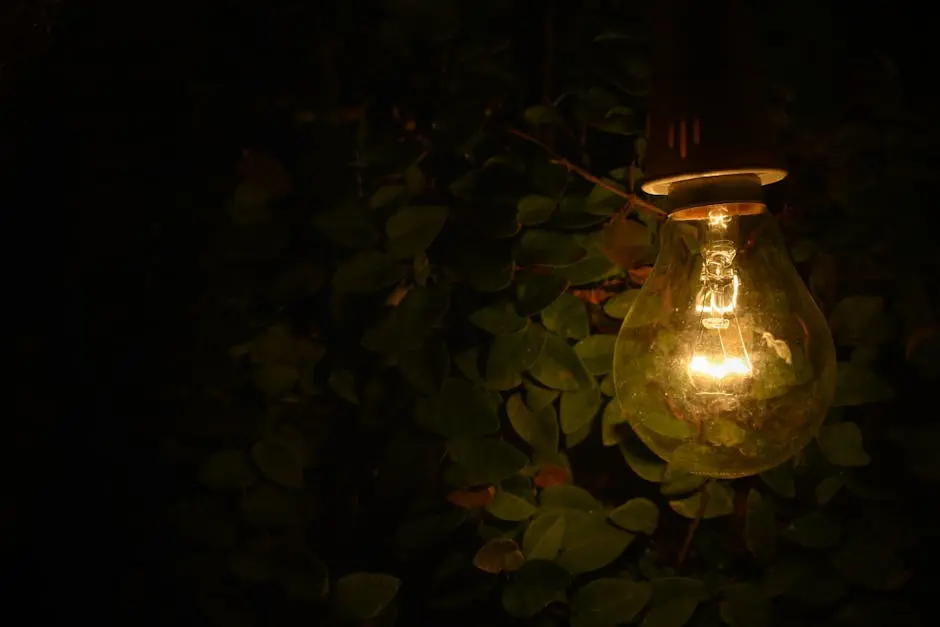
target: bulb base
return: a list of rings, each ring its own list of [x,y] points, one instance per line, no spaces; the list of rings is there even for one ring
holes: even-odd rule
[[[671,183],[666,201],[666,210],[670,212],[674,219],[699,219],[707,216],[708,208],[717,205],[723,205],[731,216],[760,212],[764,207],[762,182],[759,176],[753,173],[719,174],[693,178]]]
[[[738,0],[716,0],[709,2],[694,0],[663,0],[654,4],[656,31],[653,54],[643,191],[653,195],[668,195],[674,185],[691,179],[736,174],[754,174],[764,186],[782,180],[787,174],[783,160],[776,150],[773,128],[768,115],[769,93],[755,63],[751,29],[744,16],[744,4]]]

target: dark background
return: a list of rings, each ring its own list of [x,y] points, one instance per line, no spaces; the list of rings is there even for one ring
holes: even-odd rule
[[[159,472],[151,437],[164,413],[160,391],[185,379],[186,346],[195,341],[189,316],[202,287],[192,269],[209,227],[201,222],[199,207],[221,202],[241,149],[248,144],[282,149],[290,141],[268,125],[265,99],[281,90],[316,89],[317,77],[298,73],[292,64],[295,42],[371,17],[370,2],[354,9],[344,3],[260,2],[119,2],[115,0],[14,3],[3,8],[2,142],[6,228],[6,308],[15,314],[7,327],[14,400],[4,445],[5,489],[0,504],[0,543],[14,559],[4,559],[6,596],[24,604],[28,625],[63,619],[104,621],[131,617],[144,624],[178,601],[162,570],[161,554],[169,537],[155,513],[174,495],[175,485]],[[796,2],[765,11],[781,13],[771,27],[794,44],[793,64],[850,111],[867,83],[852,78],[865,51],[877,48],[891,55],[902,81],[901,97],[913,115],[935,117],[938,98],[931,5],[907,1],[876,5]],[[535,1],[513,28],[529,30],[542,3]],[[906,212],[933,212],[935,206],[891,207],[892,219],[903,220]]]

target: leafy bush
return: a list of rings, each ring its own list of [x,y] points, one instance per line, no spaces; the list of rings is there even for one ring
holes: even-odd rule
[[[206,296],[201,306],[192,388],[183,417],[165,437],[167,460],[192,471],[193,482],[170,515],[183,541],[177,556],[212,624],[310,623],[507,624],[521,621],[599,627],[635,622],[645,627],[799,625],[920,625],[918,579],[931,529],[916,507],[939,476],[940,430],[930,413],[913,411],[936,375],[937,330],[929,250],[918,235],[898,237],[881,213],[906,172],[865,159],[868,138],[852,118],[837,122],[810,69],[768,59],[782,103],[776,112],[795,173],[769,197],[792,244],[791,253],[829,320],[840,351],[838,398],[816,440],[795,459],[756,478],[709,482],[666,467],[619,425],[610,374],[613,337],[655,257],[660,209],[637,194],[643,178],[647,35],[645,15],[618,2],[596,2],[520,26],[520,9],[511,2],[417,2],[391,2],[354,41],[331,36],[305,43],[319,61],[314,87],[276,95],[293,140],[281,155],[251,145],[239,165],[239,178],[205,257]],[[897,151],[920,140],[897,109],[872,105]],[[332,25],[338,33],[356,17],[340,11]]]

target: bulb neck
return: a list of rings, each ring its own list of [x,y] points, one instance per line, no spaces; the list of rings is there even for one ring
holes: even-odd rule
[[[693,220],[698,212],[690,210],[724,204],[732,214],[756,213],[764,210],[764,205],[761,180],[756,174],[728,174],[722,175],[700,177],[674,183],[670,186],[666,202],[666,210],[675,214],[688,214]]]

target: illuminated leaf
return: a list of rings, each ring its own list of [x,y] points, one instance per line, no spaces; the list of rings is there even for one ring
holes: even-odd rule
[[[495,493],[495,489],[492,485],[482,489],[476,489],[468,488],[455,490],[448,494],[447,499],[452,504],[465,509],[473,509],[485,507],[493,500]]]
[[[557,201],[551,197],[535,194],[530,194],[520,199],[517,208],[517,219],[522,225],[531,226],[543,223],[549,220],[557,205]]]
[[[379,615],[393,600],[397,594],[401,584],[400,580],[392,575],[377,573],[360,572],[344,576],[337,580],[332,595],[334,608],[338,617],[342,620],[359,622],[371,619]]]
[[[571,294],[563,293],[550,305],[541,311],[541,319],[545,328],[562,336],[574,339],[584,339],[590,334],[590,326],[587,311],[583,301]]]
[[[633,532],[651,534],[655,531],[659,520],[659,511],[657,506],[651,501],[645,498],[635,498],[628,501],[611,512],[609,516],[611,521],[622,528]]]
[[[565,529],[565,517],[559,513],[547,513],[538,516],[528,525],[523,538],[523,549],[527,560],[541,559],[554,560],[560,550]]]
[[[519,521],[527,519],[536,512],[536,508],[534,504],[522,497],[505,490],[501,489],[496,491],[495,496],[486,508],[490,514],[499,519],[509,521]]]
[[[507,401],[506,408],[509,419],[515,431],[538,453],[554,453],[558,447],[559,430],[556,413],[552,405],[547,405],[537,412],[533,412],[526,407],[520,393],[516,393]]]
[[[669,501],[670,506],[674,511],[687,518],[694,519],[698,516],[703,492],[709,493],[703,518],[707,519],[730,515],[734,509],[734,492],[728,484],[723,482],[711,482],[704,485],[700,491],[685,499]]]
[[[540,496],[540,503],[544,509],[573,509],[587,511],[599,511],[603,509],[602,505],[588,492],[582,488],[571,485],[555,485],[543,489]]]
[[[478,310],[468,316],[469,321],[477,327],[494,334],[508,334],[523,330],[527,326],[526,318],[519,316],[516,312],[514,303],[508,301],[501,301]]]
[[[565,434],[572,434],[590,426],[601,405],[601,397],[599,388],[593,388],[585,390],[562,393],[560,403],[560,418],[562,430]]]
[[[460,480],[463,485],[473,485],[494,484],[514,475],[527,465],[529,461],[525,454],[506,442],[493,438],[464,438],[448,441],[447,448],[450,457],[458,466]]]
[[[525,561],[525,557],[515,541],[509,538],[498,537],[487,541],[475,554],[473,561],[475,567],[487,573],[496,574],[503,572],[513,572],[519,570]]]
[[[590,373],[597,375],[606,374],[612,370],[614,347],[616,341],[616,335],[592,335],[577,343],[574,349]]]
[[[547,333],[544,346],[536,361],[529,370],[530,374],[538,381],[544,385],[551,388],[564,391],[575,391],[594,387],[596,383],[575,351],[562,337],[552,333]]]

